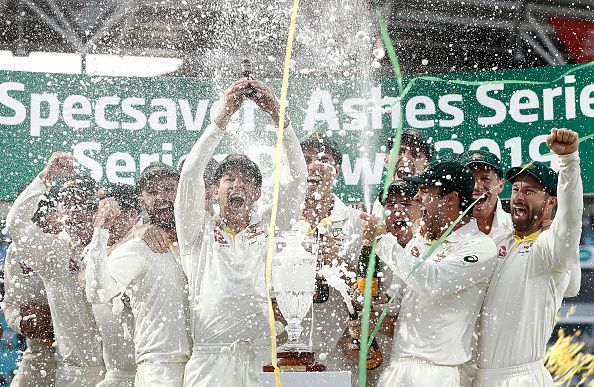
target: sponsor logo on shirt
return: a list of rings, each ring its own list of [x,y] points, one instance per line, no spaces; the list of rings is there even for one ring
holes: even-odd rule
[[[80,261],[79,261],[75,258],[71,257],[69,260],[69,271],[73,273],[77,273],[81,270]]]
[[[500,257],[502,258],[507,256],[507,250],[506,246],[501,246],[498,253],[498,257]]]
[[[521,255],[527,254],[529,253],[532,245],[532,243],[525,243],[521,245],[518,250],[518,254],[523,254]]]
[[[463,258],[463,261],[470,263],[474,263],[478,262],[479,259],[478,258],[476,255],[468,255]]]
[[[228,241],[227,241],[222,233],[218,229],[214,229],[213,232],[214,240],[221,245],[229,245]]]
[[[32,274],[33,273],[33,269],[24,261],[19,261],[19,264],[21,268],[22,273],[24,276],[28,276]]]
[[[438,252],[433,259],[436,262],[440,262],[446,258],[446,254],[443,252]]]
[[[411,250],[411,255],[412,255],[417,258],[421,257],[420,256],[420,252],[418,248],[416,247],[418,246],[413,246]]]

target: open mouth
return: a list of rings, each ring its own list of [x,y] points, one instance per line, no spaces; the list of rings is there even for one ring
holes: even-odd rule
[[[473,200],[476,200],[480,198],[476,204],[475,206],[478,207],[482,207],[487,202],[490,197],[490,195],[488,194],[481,194],[483,195],[478,195],[474,196],[473,194]]]
[[[393,225],[395,228],[404,229],[408,226],[408,222],[405,220],[397,220],[393,222]]]
[[[523,218],[527,216],[528,212],[527,208],[523,206],[521,206],[517,205],[519,206],[514,206],[512,210],[512,214],[514,217]]]
[[[234,195],[229,198],[229,204],[234,207],[239,207],[243,206],[245,202],[245,198],[240,195]]]
[[[423,221],[427,221],[429,217],[429,214],[427,210],[425,209],[423,209],[422,214],[422,219]]]
[[[312,185],[319,186],[321,183],[321,178],[318,176],[310,176],[312,177],[308,177],[307,182],[308,185]]]

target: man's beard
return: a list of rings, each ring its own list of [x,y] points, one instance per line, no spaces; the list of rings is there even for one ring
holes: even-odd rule
[[[169,219],[165,219],[159,214],[158,210],[153,210],[152,212],[148,212],[150,224],[158,226],[163,228],[167,230],[171,230],[175,229],[175,219],[173,218]],[[174,207],[170,207],[172,212]]]

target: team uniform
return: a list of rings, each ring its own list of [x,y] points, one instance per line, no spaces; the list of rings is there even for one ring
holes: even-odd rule
[[[494,242],[479,230],[475,220],[471,221],[450,234],[431,256],[419,266],[417,271],[409,277],[410,272],[431,247],[431,243],[418,233],[403,249],[397,242],[396,237],[390,234],[383,236],[377,244],[377,254],[392,270],[396,282],[401,285],[397,295],[399,307],[390,364],[378,381],[379,386],[434,386],[436,382],[444,386],[460,386],[460,366],[471,358],[471,339],[485,293],[495,266],[496,248]]]
[[[270,349],[267,304],[267,290],[265,282],[265,266],[270,209],[260,215],[253,213],[249,226],[235,234],[222,223],[219,218],[211,216],[205,209],[205,191],[202,177],[207,163],[225,133],[214,124],[210,124],[186,158],[179,182],[175,208],[176,225],[183,267],[188,279],[190,296],[191,328],[194,347],[185,371],[185,386],[257,386],[259,373],[270,358]],[[299,219],[299,207],[303,200],[307,171],[299,142],[291,126],[287,126],[283,140],[284,157],[283,164],[289,166],[289,171],[283,175],[293,177],[282,184],[277,221],[278,230],[283,231],[291,229],[291,220]]]
[[[79,387],[94,386],[103,379],[105,373],[100,338],[90,305],[86,300],[85,290],[78,284],[78,274],[80,267],[80,258],[83,248],[74,243],[64,231],[58,235],[45,234],[30,221],[36,211],[40,198],[48,190],[40,178],[36,177],[33,181],[16,199],[7,217],[7,229],[17,246],[27,246],[31,251],[29,255],[30,267],[42,278],[50,308],[57,348],[56,386],[66,386]]]
[[[154,253],[143,240],[137,238],[116,247],[108,257],[108,271],[116,281],[119,289],[129,297],[130,306],[134,317],[134,344],[137,369],[134,386],[139,387],[155,386],[178,387],[183,386],[184,367],[190,356],[190,349],[187,282],[181,267],[176,245],[172,244],[165,254]]]
[[[92,311],[102,338],[103,356],[106,368],[106,374],[104,380],[96,387],[133,387],[136,371],[136,364],[134,356],[134,343],[130,332],[133,328],[134,323],[129,308],[118,310],[117,306],[122,304],[120,292],[115,281],[110,275],[107,268],[109,231],[101,228],[95,228],[92,240],[85,250],[83,262],[85,263],[85,287],[88,302],[92,304]],[[116,303],[116,310],[114,310],[112,301]]]
[[[546,345],[554,326],[554,320],[572,277],[571,271],[579,264],[578,246],[581,229],[581,214],[583,210],[583,190],[580,173],[579,154],[575,153],[559,157],[560,165],[557,193],[558,203],[557,212],[550,228],[521,239],[510,233],[499,244],[499,263],[486,297],[482,313],[478,352],[478,373],[473,385],[478,387],[529,386],[552,386],[552,379],[542,362],[546,349]]]
[[[26,248],[18,248],[14,242],[8,249],[4,271],[4,282],[6,294],[3,300],[3,311],[7,322],[17,333],[21,333],[20,326],[22,319],[20,312],[20,306],[32,301],[36,301],[42,304],[48,304],[45,288],[41,279],[27,264]],[[55,371],[56,367],[55,350],[50,341],[32,338],[27,338],[27,347],[19,364],[18,369],[11,383],[12,387],[32,387],[55,386]]]
[[[330,286],[329,297],[327,301],[313,304],[313,333],[312,338],[313,350],[316,354],[327,353],[326,358],[323,363],[328,371],[350,371],[355,368],[352,362],[344,358],[341,347],[336,347],[345,330],[344,323],[349,317],[347,308],[341,294],[335,289]],[[334,203],[330,215],[314,227],[310,227],[308,234],[317,239],[325,233],[334,240],[339,250],[339,259],[338,264],[345,262],[350,270],[355,270],[362,246],[360,237],[361,227],[360,211],[345,204],[334,194]],[[304,337],[310,337],[311,318],[305,318],[303,322],[304,328]]]

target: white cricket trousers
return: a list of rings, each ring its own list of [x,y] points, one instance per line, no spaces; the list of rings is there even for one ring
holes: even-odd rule
[[[553,382],[552,377],[541,360],[537,362],[504,368],[492,369],[478,369],[475,379],[473,383],[473,387],[514,387],[518,386],[527,387],[553,387]]]
[[[134,386],[137,387],[183,387],[184,369],[186,363],[166,363],[146,362],[139,363],[137,367],[136,376]]]
[[[396,357],[391,359],[390,365],[386,369],[381,375],[377,385],[381,387],[433,387],[437,386],[450,387],[460,387],[460,372],[458,366],[438,365],[419,358],[400,358]]]
[[[102,367],[80,367],[63,364],[58,364],[56,371],[56,380],[55,387],[94,387],[103,380],[105,373],[105,369]]]

